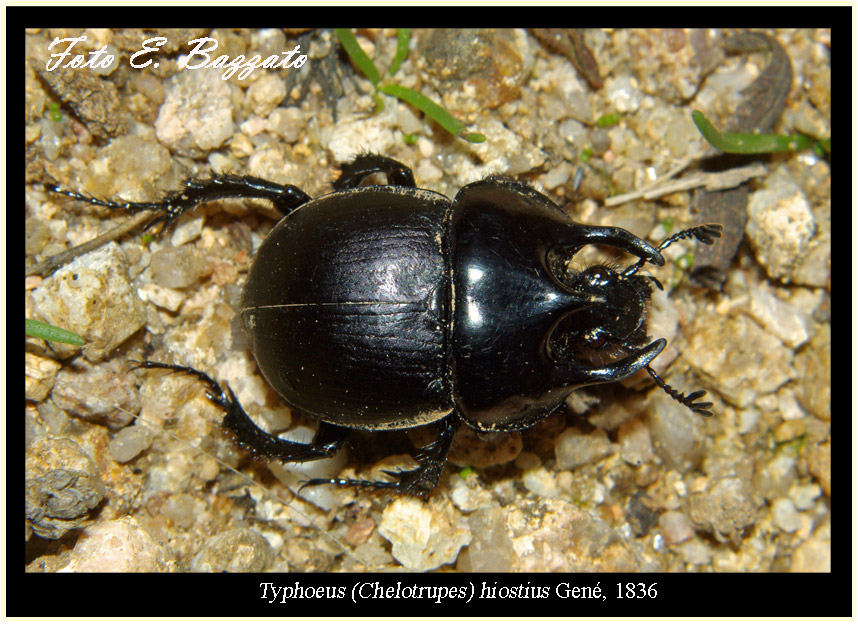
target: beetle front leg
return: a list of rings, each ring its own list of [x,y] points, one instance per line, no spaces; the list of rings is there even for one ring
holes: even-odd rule
[[[349,486],[379,488],[392,488],[409,495],[425,497],[437,486],[444,468],[459,418],[457,414],[453,412],[439,422],[440,431],[438,437],[430,444],[419,449],[414,458],[418,463],[418,467],[414,470],[402,471],[383,471],[388,475],[397,479],[396,481],[374,481],[354,479],[313,479],[304,483],[302,487],[326,484],[341,486]]]
[[[226,413],[221,426],[231,433],[240,445],[250,450],[255,457],[276,460],[284,462],[306,462],[331,457],[341,449],[350,430],[320,421],[313,439],[309,444],[290,441],[278,438],[258,427],[245,412],[230,387],[226,383],[226,391],[206,373],[189,367],[148,361],[135,362],[135,368],[159,368],[192,375],[208,386],[207,398]]]
[[[352,161],[341,167],[341,175],[332,185],[335,190],[344,190],[356,188],[368,177],[375,173],[386,173],[388,185],[415,188],[416,184],[411,169],[396,160],[373,154],[363,154],[358,156]]]
[[[283,185],[249,176],[222,175],[206,180],[187,180],[184,189],[155,202],[121,202],[107,201],[56,186],[51,187],[51,191],[97,206],[130,212],[137,212],[149,210],[159,213],[146,225],[147,229],[161,222],[173,222],[181,215],[202,203],[225,198],[258,198],[270,200],[278,211],[284,216],[311,199],[306,193],[293,185]]]

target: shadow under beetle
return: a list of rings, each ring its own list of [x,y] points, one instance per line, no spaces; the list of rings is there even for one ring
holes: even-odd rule
[[[208,386],[207,397],[225,412],[222,425],[257,455],[291,463],[327,458],[341,449],[351,429],[395,431],[437,422],[438,437],[416,453],[417,469],[388,473],[395,481],[383,482],[348,479],[314,479],[306,483],[392,488],[423,496],[437,485],[459,421],[479,431],[503,432],[529,428],[555,411],[575,388],[622,379],[644,368],[670,396],[700,415],[710,416],[711,403],[698,402],[705,390],[683,395],[669,386],[648,365],[667,345],[663,337],[648,343],[645,324],[653,285],[662,288],[654,277],[636,274],[645,264],[664,265],[661,251],[679,239],[692,238],[709,245],[720,236],[721,225],[704,224],[672,235],[656,248],[622,228],[578,225],[544,195],[511,179],[493,177],[464,186],[452,201],[439,193],[417,188],[411,170],[394,159],[363,154],[344,167],[331,193],[314,200],[296,187],[249,177],[227,176],[186,183],[184,190],[157,202],[123,203],[104,201],[55,187],[54,191],[110,209],[159,211],[152,223],[170,222],[199,203],[229,197],[268,198],[284,216],[259,248],[244,288],[240,312],[262,375],[287,403],[320,421],[313,440],[307,444],[279,439],[254,425],[227,384],[226,391],[206,373],[188,367],[147,361],[137,365],[192,374]],[[600,264],[576,272],[566,267],[583,245],[611,246],[640,258],[622,271]],[[385,173],[387,186],[359,186],[369,175]]]

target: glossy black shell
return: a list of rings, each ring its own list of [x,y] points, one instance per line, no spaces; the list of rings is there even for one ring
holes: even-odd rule
[[[259,249],[244,290],[241,312],[259,367],[270,384],[290,404],[327,422],[358,429],[394,429],[434,422],[452,411],[448,360],[450,292],[447,227],[451,204],[445,196],[421,189],[381,186],[332,193],[300,206],[276,225]]]
[[[547,198],[528,187],[507,179],[492,178],[463,187],[454,200],[427,190],[393,186],[373,186],[332,193],[301,205],[275,226],[258,251],[244,290],[241,311],[257,362],[267,381],[287,402],[325,422],[352,429],[401,429],[438,421],[455,410],[469,426],[482,430],[513,430],[528,427],[558,407],[575,387],[619,379],[640,369],[665,347],[659,340],[608,368],[554,360],[548,352],[547,341],[554,328],[570,314],[605,302],[604,296],[561,283],[547,267],[548,250],[560,248],[570,257],[584,244],[622,242],[624,249],[659,265],[664,262],[657,250],[624,230],[575,224]]]

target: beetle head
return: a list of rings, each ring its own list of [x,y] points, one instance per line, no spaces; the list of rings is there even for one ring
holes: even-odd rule
[[[625,277],[607,265],[594,265],[574,275],[568,284],[574,291],[587,293],[594,300],[594,305],[573,311],[567,316],[565,332],[569,340],[578,343],[578,348],[590,351],[611,351],[613,347],[633,348],[642,346],[646,339],[645,323],[651,292],[647,279],[640,276]]]
[[[579,362],[593,364],[605,364],[642,348],[647,344],[646,321],[651,295],[651,278],[637,275],[628,276],[606,264],[595,264],[581,271],[567,272],[562,281],[565,287],[590,299],[591,305],[574,309],[563,317],[552,330],[547,346],[550,356],[556,361]]]

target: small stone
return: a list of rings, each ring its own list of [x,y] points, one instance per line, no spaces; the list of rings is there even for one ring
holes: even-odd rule
[[[385,508],[378,530],[380,534],[392,544],[392,551],[394,558],[407,568],[414,571],[427,571],[455,561],[461,548],[472,541],[471,531],[466,520],[459,515],[449,501],[435,499],[425,502],[409,497],[404,497],[396,500]]]
[[[72,331],[83,337],[88,342],[82,347],[52,343],[52,348],[62,357],[68,357],[82,349],[84,356],[90,361],[100,361],[143,326],[146,317],[144,304],[138,297],[128,277],[128,266],[123,252],[114,241],[103,247],[77,258],[51,275],[30,293],[35,318]]]
[[[146,427],[138,426],[132,426],[122,429],[108,444],[108,451],[115,461],[122,463],[130,461],[136,457],[151,445],[153,437],[151,433]]]
[[[795,367],[797,371],[798,386],[796,390],[796,398],[803,407],[818,418],[824,421],[830,421],[831,415],[831,342],[830,325],[820,326],[816,334],[811,338],[810,343],[797,354],[795,360]]]
[[[286,88],[284,80],[280,76],[275,73],[268,73],[257,80],[247,88],[245,95],[245,107],[260,117],[266,117],[283,101],[286,96]]]
[[[235,128],[233,117],[233,88],[228,81],[222,80],[221,71],[181,71],[169,79],[164,103],[160,107],[155,129],[158,140],[172,151],[181,155],[196,158],[204,156],[210,151],[218,148],[233,135]]]
[[[783,531],[790,533],[795,532],[801,526],[801,518],[795,507],[793,501],[788,498],[780,498],[775,500],[772,506],[772,514],[774,523]]]
[[[171,245],[175,248],[179,248],[184,245],[197,239],[201,234],[205,220],[205,216],[194,216],[187,214],[179,218],[172,229],[172,234],[170,239]]]
[[[809,337],[808,321],[804,314],[798,308],[787,302],[780,300],[763,284],[751,285],[750,292],[750,306],[749,313],[760,325],[783,341],[786,345],[795,348],[807,341]]]
[[[524,486],[531,492],[542,498],[549,498],[559,496],[559,490],[552,473],[548,472],[543,466],[539,467],[525,472],[522,479]]]
[[[635,112],[639,109],[643,95],[637,87],[637,81],[627,75],[623,75],[616,78],[608,78],[605,82],[604,90],[614,109],[619,113],[630,113]]]
[[[745,408],[754,403],[758,396],[774,392],[789,380],[797,376],[792,366],[793,354],[779,339],[767,332],[746,316],[740,315],[726,320],[698,319],[694,324],[689,346],[683,354],[700,373],[705,376],[708,385],[714,385],[726,400],[740,408]]]
[[[58,373],[56,382],[51,392],[51,397],[55,405],[66,412],[88,421],[114,428],[126,427],[133,419],[134,415],[140,411],[140,400],[137,393],[135,380],[125,364],[116,359],[97,367],[88,365],[81,359],[75,367],[67,367]]]
[[[179,310],[186,299],[186,295],[181,290],[159,286],[151,283],[143,286],[138,289],[138,294],[142,300],[150,302],[159,307],[172,312],[176,312]]]
[[[54,360],[27,352],[25,355],[25,399],[33,401],[41,401],[47,396],[54,384],[57,374],[61,367],[60,363]]]
[[[790,498],[794,503],[796,508],[804,511],[813,509],[816,503],[816,499],[822,494],[821,487],[816,483],[812,484],[791,486],[789,493]]]
[[[681,511],[667,511],[659,517],[658,523],[666,544],[671,545],[679,544],[688,540],[694,535],[694,531],[687,517]]]
[[[262,572],[267,568],[273,558],[273,552],[267,540],[257,532],[249,529],[235,529],[223,532],[209,539],[201,550],[192,560],[190,568],[192,572]]]
[[[570,427],[564,431],[557,439],[555,446],[555,453],[558,470],[565,470],[595,462],[609,455],[612,451],[612,445],[605,432],[600,429],[594,429],[592,433],[585,434],[576,428]]]
[[[790,564],[790,572],[831,572],[831,543],[830,539],[823,539],[816,534],[804,542],[793,552]],[[816,532],[822,534],[822,530]]]
[[[210,271],[210,265],[193,246],[173,247],[168,246],[160,249],[152,254],[149,269],[153,283],[164,288],[186,288],[194,284]]]
[[[331,152],[334,162],[347,162],[354,158],[356,154],[369,152],[383,154],[388,153],[394,144],[394,136],[393,129],[395,112],[390,111],[391,107],[386,107],[384,111],[368,118],[363,116],[357,117],[347,117],[338,120],[330,135],[330,139],[326,147]]]
[[[462,572],[510,572],[516,558],[513,544],[508,532],[506,524],[506,515],[503,509],[499,507],[480,510],[468,516],[471,533],[474,537],[468,547],[459,557],[457,563],[457,569]]]
[[[770,277],[788,282],[798,260],[807,253],[809,243],[816,232],[816,225],[810,205],[801,190],[783,174],[777,172],[769,177],[764,188],[751,194],[748,205],[748,222],[746,226],[746,233],[760,263],[764,266]]]
[[[831,446],[830,441],[814,447],[808,451],[808,471],[817,478],[822,489],[828,497],[831,493]]]
[[[294,107],[281,107],[273,110],[266,120],[266,127],[269,132],[282,138],[284,142],[291,144],[297,142],[305,130],[307,121],[307,116],[300,108]]]
[[[65,438],[47,438],[35,441],[27,450],[25,458],[25,510],[27,539],[31,532],[45,539],[59,539],[69,531],[88,525],[91,521],[90,513],[102,500],[106,490],[96,465],[77,443]]]
[[[690,417],[688,409],[673,400],[658,388],[654,388],[651,392],[652,407],[649,418],[649,425],[652,439],[660,457],[668,461],[671,466],[681,466],[693,463],[702,451],[705,434],[702,421],[698,418]],[[674,385],[680,387],[683,385],[670,382]]]
[[[770,461],[759,466],[754,476],[754,482],[758,491],[770,501],[782,496],[786,496],[796,477],[796,458],[786,452],[780,452]]]
[[[688,515],[693,524],[700,529],[712,533],[721,541],[736,538],[745,528],[755,523],[759,504],[754,499],[748,483],[736,476],[711,481],[705,490],[691,495],[688,505]]]
[[[60,571],[66,572],[177,572],[177,565],[174,555],[167,546],[160,543],[133,518],[124,518],[119,520],[98,523],[85,529],[76,543],[72,552],[71,563]]]
[[[776,427],[773,433],[773,438],[776,443],[781,443],[793,440],[805,434],[807,424],[805,420],[786,420]]]
[[[621,458],[627,463],[634,466],[639,466],[654,459],[652,441],[649,428],[642,422],[638,420],[631,420],[622,424],[618,431],[618,438],[621,448]]]

